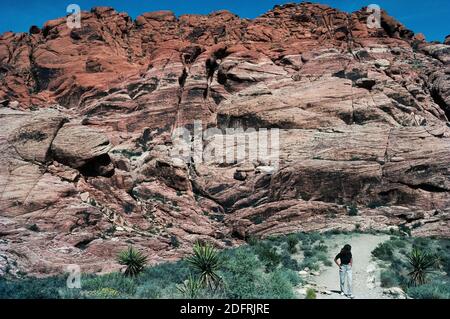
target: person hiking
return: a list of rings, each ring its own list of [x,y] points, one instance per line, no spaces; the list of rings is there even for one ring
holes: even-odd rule
[[[341,295],[346,296],[353,299],[354,297],[352,290],[352,271],[353,259],[351,251],[352,247],[347,244],[342,249],[339,254],[335,257],[334,261],[339,268],[340,285]],[[345,285],[347,281],[347,290],[345,290]]]

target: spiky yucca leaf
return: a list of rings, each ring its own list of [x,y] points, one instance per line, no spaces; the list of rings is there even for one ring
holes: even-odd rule
[[[412,270],[409,274],[412,285],[417,286],[422,285],[426,283],[427,276],[432,270],[435,265],[437,260],[435,256],[424,252],[417,248],[414,248],[413,250],[407,258]]]
[[[120,252],[118,256],[118,260],[119,264],[126,266],[125,275],[132,277],[137,276],[144,268],[146,264],[147,257],[137,250],[130,246],[127,250]]]
[[[194,269],[198,273],[200,281],[203,285],[208,287],[212,289],[217,288],[221,281],[221,279],[218,273],[221,265],[221,261],[219,255],[217,251],[212,245],[208,244],[204,244],[196,243],[193,248],[194,254],[186,259],[186,260]]]
[[[178,291],[186,298],[189,299],[193,299],[197,298],[202,288],[202,284],[200,280],[194,276],[190,275],[186,281],[181,284],[177,286]]]

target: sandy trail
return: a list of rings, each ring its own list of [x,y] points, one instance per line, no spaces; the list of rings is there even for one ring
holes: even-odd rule
[[[328,248],[330,260],[334,260],[334,258],[345,244],[350,244],[352,247],[352,252],[354,260],[353,267],[353,291],[356,299],[384,299],[389,298],[383,294],[383,290],[379,284],[379,268],[372,258],[371,253],[380,243],[389,240],[389,236],[385,235],[359,234],[347,234],[345,235],[337,235],[332,237],[326,241]],[[317,299],[348,299],[340,295],[339,282],[339,274],[338,267],[334,264],[330,267],[324,267],[321,271],[319,276],[312,278],[312,282],[316,283],[319,288],[331,292],[331,295],[321,293],[317,294]]]

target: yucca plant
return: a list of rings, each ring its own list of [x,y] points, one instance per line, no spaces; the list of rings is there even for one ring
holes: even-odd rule
[[[194,276],[190,275],[187,280],[183,282],[184,283],[179,285],[178,284],[177,289],[185,298],[190,299],[194,299],[198,297],[200,292],[202,288],[202,284],[200,280]]]
[[[194,254],[185,260],[194,268],[195,272],[199,274],[199,279],[203,286],[213,289],[217,288],[220,284],[222,280],[218,273],[221,265],[221,261],[217,250],[210,244],[204,244],[196,243],[193,248]]]
[[[124,273],[125,276],[134,277],[138,275],[144,268],[146,264],[147,257],[137,250],[130,246],[127,250],[120,252],[118,256],[118,260],[119,264],[126,266],[126,269]]]
[[[432,269],[436,264],[437,259],[434,255],[426,253],[415,247],[407,258],[412,270],[409,274],[412,285],[417,286],[425,284],[427,279],[427,275],[432,271]]]

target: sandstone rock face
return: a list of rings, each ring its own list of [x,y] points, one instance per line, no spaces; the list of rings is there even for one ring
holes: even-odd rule
[[[52,144],[51,149],[54,159],[59,162],[67,165],[73,168],[84,170],[88,174],[96,173],[100,175],[104,175],[110,173],[114,168],[110,161],[108,152],[111,148],[110,142],[106,136],[96,132],[84,126],[75,126],[66,125],[59,130]]]
[[[174,260],[188,254],[194,241],[210,241],[219,247],[239,245],[250,236],[268,236],[300,231],[324,231],[334,229],[410,229],[414,236],[450,236],[450,47],[447,39],[444,44],[429,43],[383,12],[380,29],[368,28],[366,9],[349,14],[321,5],[304,3],[279,6],[254,20],[244,19],[224,10],[207,16],[185,15],[178,17],[167,11],[145,13],[133,21],[128,15],[103,6],[84,13],[80,29],[68,29],[65,18],[47,22],[42,28],[32,27],[29,34],[4,33],[0,38],[0,274],[16,276],[22,272],[41,276],[61,272],[69,264],[81,264],[83,271],[104,272],[119,269],[114,256],[131,243],[146,253],[152,263]],[[276,127],[280,144],[267,143],[268,153],[250,158],[234,158],[231,162],[211,160],[211,155],[225,145],[222,157],[234,156],[234,147],[248,148],[251,154],[260,143],[260,133]],[[200,156],[179,155],[180,146],[171,137],[180,126],[195,134],[195,122],[200,120],[202,129],[216,129],[199,143],[180,148],[188,151],[200,147]],[[226,144],[219,133],[234,129],[232,144]]]

